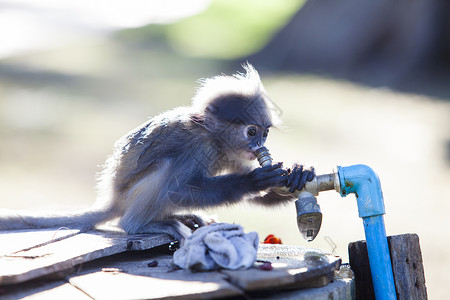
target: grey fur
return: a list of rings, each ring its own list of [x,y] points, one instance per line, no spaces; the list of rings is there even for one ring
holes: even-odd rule
[[[251,65],[245,65],[247,73],[230,76],[220,76],[205,80],[194,98],[192,106],[178,108],[164,113],[149,120],[118,140],[115,144],[113,156],[109,157],[99,179],[99,203],[104,203],[100,209],[83,213],[36,217],[28,215],[12,215],[0,217],[0,229],[37,228],[48,227],[91,228],[102,222],[118,217],[120,226],[126,233],[166,232],[182,240],[190,231],[174,214],[193,209],[232,204],[247,198],[266,205],[273,205],[292,199],[270,192],[270,188],[285,184],[284,171],[278,167],[255,168],[251,153],[263,144],[266,138],[263,134],[276,120],[257,73]],[[246,132],[248,125],[254,126],[256,134],[250,137]],[[235,120],[230,120],[234,115],[239,117]]]

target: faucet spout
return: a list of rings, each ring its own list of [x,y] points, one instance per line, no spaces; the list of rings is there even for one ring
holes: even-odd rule
[[[321,227],[322,219],[322,215],[320,207],[315,196],[308,192],[301,192],[298,198],[295,202],[296,209],[297,213],[297,225],[300,232],[305,240],[309,242],[314,240],[319,232]]]

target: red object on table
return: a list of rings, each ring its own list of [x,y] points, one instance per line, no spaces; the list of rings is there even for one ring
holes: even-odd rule
[[[282,244],[282,243],[281,239],[277,237],[272,234],[269,235],[265,238],[263,243],[266,244]]]

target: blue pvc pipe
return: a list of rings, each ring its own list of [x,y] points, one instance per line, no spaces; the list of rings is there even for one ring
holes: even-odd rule
[[[376,299],[396,299],[396,295],[393,274],[384,224],[383,215],[378,215],[373,217],[367,217],[363,218],[368,253],[373,285]]]
[[[340,184],[340,191],[342,198],[351,193],[356,194],[359,215],[363,220],[370,266],[375,296],[376,300],[392,299],[396,299],[395,286],[388,246],[383,216],[385,211],[380,182],[378,177],[372,169],[364,165],[354,165],[347,167],[338,167],[338,173]]]

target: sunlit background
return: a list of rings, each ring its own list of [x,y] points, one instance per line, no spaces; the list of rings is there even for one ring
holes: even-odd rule
[[[421,242],[429,299],[444,299],[448,297],[447,271],[450,267],[450,217],[450,90],[448,69],[450,59],[450,9],[448,5],[419,0],[414,3],[381,1],[376,3],[349,0],[332,3],[328,1],[260,0],[242,1],[234,0],[148,1],[140,0],[114,1],[0,0],[0,202],[2,208],[35,210],[48,209],[58,210],[86,208],[95,201],[95,175],[111,151],[115,140],[150,117],[175,106],[189,105],[199,78],[244,70],[239,65],[247,60],[259,70],[267,91],[280,110],[284,124],[281,128],[272,130],[267,145],[275,159],[288,165],[297,162],[315,166],[318,174],[331,172],[336,165],[367,164],[377,172],[381,180],[386,208],[385,220],[388,235],[417,232]],[[241,204],[234,207],[208,210],[208,214],[217,214],[220,221],[241,223],[247,231],[257,231],[262,239],[268,234],[276,234],[285,243],[333,251],[347,261],[347,243],[365,238],[362,223],[358,217],[355,196],[341,198],[336,192],[323,192],[318,198],[324,217],[321,231],[315,241],[307,244],[297,231],[294,204],[275,210]]]

